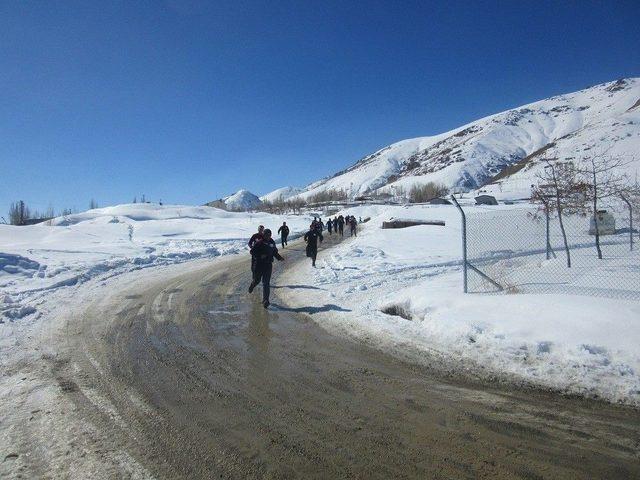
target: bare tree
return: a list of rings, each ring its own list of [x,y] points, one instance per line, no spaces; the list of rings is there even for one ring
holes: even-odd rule
[[[55,217],[55,210],[52,204],[49,204],[49,205],[45,213],[45,218],[50,219]]]
[[[343,201],[348,199],[348,192],[343,189],[327,189],[329,190],[321,191],[312,195],[308,199],[308,203],[319,203],[335,201]]]
[[[406,202],[407,196],[407,192],[404,186],[400,185],[394,187],[394,199],[395,201]]]
[[[448,194],[449,190],[445,185],[433,182],[427,182],[429,183],[418,185],[413,185],[409,191],[409,201],[412,203],[422,203],[437,198],[445,196]]]
[[[571,255],[563,219],[563,213],[583,213],[585,209],[585,191],[587,187],[580,179],[579,172],[574,163],[569,161],[558,162],[556,158],[544,157],[542,161],[545,165],[544,169],[536,175],[539,184],[533,186],[531,200],[540,206],[541,210],[550,215],[554,213],[557,214],[566,254],[567,267],[571,269]]]
[[[303,199],[298,197],[294,197],[296,198],[288,199],[286,203],[289,208],[291,209],[294,214],[300,214],[302,209],[306,204],[306,201]]]
[[[631,210],[632,217],[640,224],[640,184],[637,179],[635,182],[629,184],[627,188],[620,195],[623,200]],[[640,229],[638,229],[639,234],[640,236]]]
[[[591,207],[595,225],[595,242],[598,259],[603,258],[600,240],[600,228],[598,222],[598,214],[599,206],[603,200],[615,198],[619,199],[629,192],[632,187],[632,183],[624,171],[624,167],[629,164],[632,160],[619,155],[609,155],[609,149],[603,152],[584,159],[579,171],[588,185],[587,193],[588,201]]]
[[[284,199],[282,195],[276,199],[272,200],[263,200],[261,204],[256,207],[256,210],[263,211],[274,214],[280,214],[285,212],[288,208],[288,206]]]
[[[276,206],[273,202],[266,200],[260,204],[256,206],[256,210],[258,211],[262,211],[270,213],[277,213],[277,208]]]
[[[53,218],[55,218],[55,210],[52,204],[50,203],[46,211],[45,210],[44,218],[46,219],[48,227],[53,225]]]
[[[31,214],[30,210],[22,200],[11,204],[9,211],[9,220],[10,224],[15,225],[25,225],[30,218],[31,218]]]

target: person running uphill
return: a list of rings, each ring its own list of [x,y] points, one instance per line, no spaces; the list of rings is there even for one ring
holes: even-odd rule
[[[338,224],[338,231],[341,236],[345,235],[344,234],[344,217],[341,215],[340,215],[337,220]]]
[[[271,237],[272,233],[268,228],[263,233],[263,238],[255,243],[251,250],[252,257],[255,259],[254,266],[253,279],[248,290],[251,294],[255,288],[262,280],[263,290],[263,299],[262,303],[265,309],[270,305],[269,299],[270,293],[270,280],[272,273],[272,266],[274,257],[280,261],[284,261],[284,257],[279,254],[275,242]]]
[[[278,234],[282,235],[281,236],[281,240],[282,248],[284,248],[286,244],[287,246],[288,244],[287,240],[289,233],[289,228],[286,224],[286,222],[283,222],[283,224],[278,230]]]
[[[315,267],[316,260],[318,248],[318,238],[322,243],[323,239],[322,233],[312,224],[308,232],[304,235],[304,239],[307,243],[306,252],[306,256],[312,259],[312,266]]]
[[[252,236],[248,242],[248,245],[251,252],[251,250],[257,242],[262,240],[263,238],[264,227],[265,226],[261,225],[258,228],[258,232],[252,235]],[[252,254],[251,264],[251,268],[252,274],[254,273],[255,269],[255,260]]]
[[[349,224],[350,226],[350,232],[351,236],[356,236],[357,238],[357,222],[355,217],[353,216],[351,216]]]

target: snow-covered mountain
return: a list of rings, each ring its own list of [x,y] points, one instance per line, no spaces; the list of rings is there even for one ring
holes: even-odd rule
[[[280,200],[286,200],[291,197],[298,194],[303,192],[303,188],[287,186],[289,187],[283,187],[275,190],[260,197],[263,202],[272,202]]]
[[[228,210],[237,211],[246,211],[257,207],[262,204],[262,202],[259,197],[247,190],[242,189],[232,195],[224,198],[222,200]]]
[[[537,167],[536,160],[548,151],[558,158],[581,159],[600,152],[611,147],[610,154],[633,154],[640,151],[640,78],[629,78],[598,85],[573,93],[556,96],[484,118],[439,135],[409,139],[392,144],[363,158],[350,167],[332,176],[308,185],[299,196],[305,198],[320,192],[335,189],[342,189],[354,195],[389,189],[393,185],[407,188],[416,183],[439,182],[451,187],[477,188],[493,182],[500,173],[504,182],[510,182],[511,187],[525,190],[529,188]],[[630,166],[631,174],[637,171],[640,160],[639,156]]]

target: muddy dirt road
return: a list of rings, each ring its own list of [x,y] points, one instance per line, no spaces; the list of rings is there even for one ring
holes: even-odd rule
[[[313,311],[288,310],[277,297],[280,289],[304,289],[304,285],[281,285],[277,279],[283,263],[274,266],[272,309],[265,311],[260,303],[260,289],[247,295],[249,256],[158,280],[134,291],[113,291],[70,320],[58,340],[62,346],[50,369],[65,397],[73,404],[71,419],[81,419],[100,440],[91,452],[117,451],[119,460],[97,470],[104,478],[190,478],[552,478],[640,478],[640,414],[634,410],[578,399],[568,399],[542,392],[510,391],[468,381],[445,379],[427,368],[406,364],[380,352],[328,334],[312,322]],[[27,476],[50,476],[47,454],[35,448],[22,472]],[[284,251],[289,269],[304,256],[299,242]],[[76,455],[62,476],[78,476],[83,458]],[[326,311],[343,307],[326,305]],[[30,433],[34,446],[39,441]]]

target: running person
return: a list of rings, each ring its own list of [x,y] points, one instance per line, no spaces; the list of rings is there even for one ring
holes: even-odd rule
[[[269,299],[270,293],[270,280],[272,273],[272,266],[274,257],[280,261],[284,261],[284,257],[279,254],[275,242],[271,237],[272,233],[268,228],[263,233],[263,238],[255,243],[251,250],[252,258],[255,259],[254,265],[253,278],[248,290],[250,294],[261,281],[263,286],[263,299],[262,303],[265,309],[270,305]]]
[[[343,236],[344,234],[344,218],[341,214],[338,218],[338,230],[340,235]]]
[[[355,217],[353,215],[350,219],[350,224],[349,222],[350,228],[350,232],[351,236],[356,236],[357,238],[357,222]]]
[[[284,248],[286,244],[287,246],[288,244],[287,240],[289,233],[289,228],[286,224],[286,222],[283,222],[283,225],[279,228],[277,234],[278,232],[281,236],[281,240],[282,248]]]
[[[333,226],[333,222],[330,218],[327,223],[327,228],[330,235],[332,235]]]
[[[318,238],[322,243],[323,239],[322,233],[316,228],[315,229],[312,223],[308,232],[304,235],[304,239],[307,243],[306,252],[306,256],[312,259],[312,266],[315,267],[315,265],[318,249]]]
[[[250,249],[250,251],[257,242],[262,240],[263,238],[264,227],[265,226],[261,225],[258,228],[258,232],[252,235],[252,236],[248,242],[248,245]],[[251,267],[252,274],[253,274],[255,270],[255,260],[253,256],[252,254]]]

